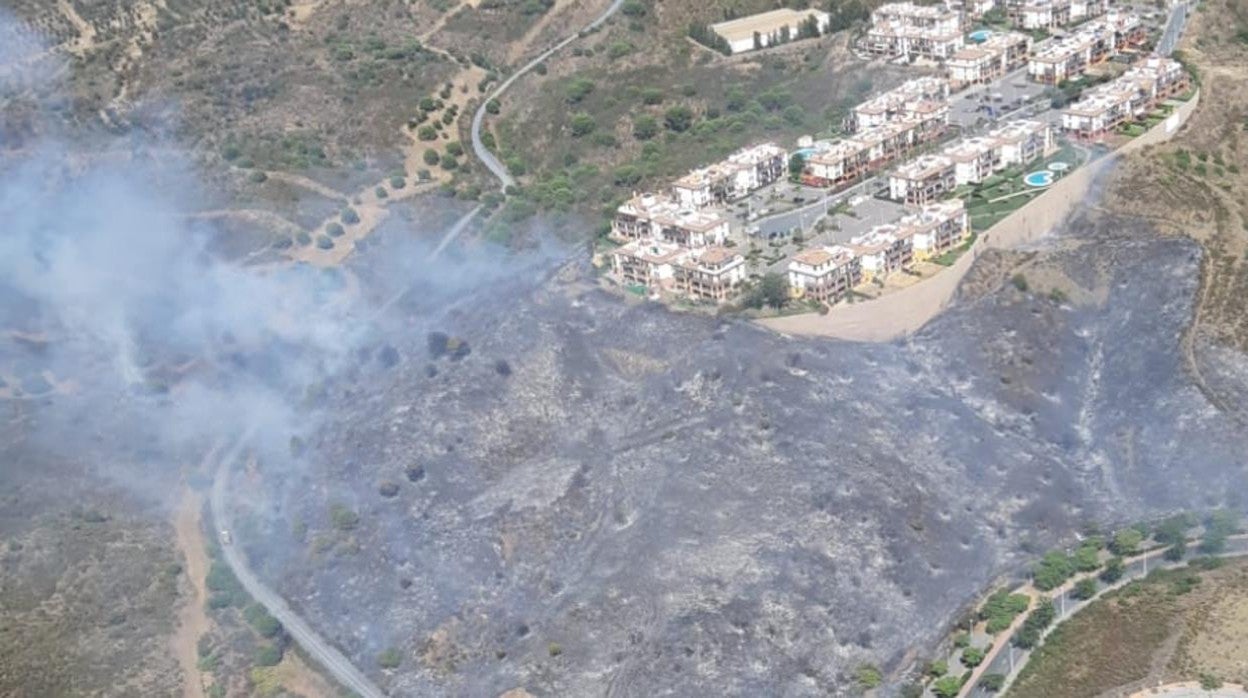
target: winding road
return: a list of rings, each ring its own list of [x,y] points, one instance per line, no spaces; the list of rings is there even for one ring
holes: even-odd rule
[[[361,672],[339,651],[318,634],[290,608],[282,597],[259,580],[247,565],[238,547],[227,540],[224,532],[230,530],[230,521],[224,502],[230,467],[242,452],[245,438],[226,456],[221,459],[212,486],[210,505],[214,522],[218,528],[216,535],[223,558],[248,594],[282,624],[285,630],[306,652],[340,683],[363,698],[382,698],[386,695]]]
[[[471,145],[476,156],[500,182],[502,189],[515,185],[515,180],[507,171],[505,167],[492,152],[487,149],[481,139],[481,131],[486,112],[486,106],[490,101],[498,98],[518,80],[552,55],[577,39],[599,27],[618,11],[625,0],[614,0],[611,4],[601,15],[578,32],[566,37],[533,59],[511,75],[483,100],[474,114],[471,127]]]

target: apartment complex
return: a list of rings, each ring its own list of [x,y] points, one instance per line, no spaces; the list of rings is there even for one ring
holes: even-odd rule
[[[1077,138],[1086,139],[1099,138],[1124,123],[1143,117],[1161,102],[1188,89],[1190,79],[1181,64],[1169,58],[1151,57],[1133,66],[1120,78],[1089,90],[1085,96],[1062,112],[1062,126],[1064,131]]]
[[[745,258],[731,249],[716,245],[694,249],[657,239],[639,239],[620,246],[611,253],[613,274],[621,283],[653,290],[665,290],[701,299],[723,302],[730,298],[746,277]]]
[[[979,44],[961,49],[946,61],[945,65],[951,89],[957,90],[969,85],[989,83],[1027,64],[1033,43],[1031,36],[1017,32],[1006,32],[999,34],[995,34]]]
[[[941,78],[928,76],[910,80],[891,90],[879,94],[859,104],[852,110],[848,128],[853,131],[877,127],[890,122],[908,119],[919,120],[942,119],[947,122],[949,87],[948,81]]]
[[[821,33],[827,32],[830,24],[830,15],[826,12],[814,9],[798,10],[783,8],[710,25],[711,31],[723,38],[727,42],[732,54],[740,53],[763,48],[792,39],[799,38],[801,25],[813,20]]]
[[[682,206],[668,197],[654,194],[643,194],[634,197],[619,207],[612,221],[611,237],[617,241],[654,240],[690,247],[698,247],[721,244],[726,240],[729,230],[728,221],[714,213],[692,210]]]
[[[965,138],[945,148],[941,154],[953,161],[955,185],[980,183],[994,174],[1014,165],[1023,165],[1054,152],[1056,146],[1052,130],[1047,123],[1029,120],[1015,120],[1007,123],[983,136]]]
[[[1028,63],[1028,73],[1031,79],[1045,84],[1056,85],[1080,75],[1089,67],[1107,59],[1123,49],[1142,43],[1146,37],[1145,29],[1140,19],[1135,15],[1111,12],[1104,19],[1091,22],[1069,35],[1037,52]]]
[[[682,207],[699,208],[740,198],[783,177],[787,169],[788,152],[773,143],[765,143],[740,150],[719,163],[695,170],[675,181],[672,186],[672,196]]]
[[[909,81],[894,89],[867,100],[853,109],[848,125],[854,132],[852,136],[815,145],[815,153],[806,159],[806,168],[802,176],[803,182],[813,186],[834,186],[851,181],[862,175],[876,171],[899,159],[919,145],[937,139],[945,130],[949,121],[948,84],[943,78],[925,77]]]
[[[1106,7],[1106,0],[1008,0],[1006,4],[1007,16],[1014,25],[1025,30],[1042,30],[1047,31],[1076,24],[1105,13]]]
[[[793,295],[831,304],[844,296],[862,281],[861,262],[850,248],[838,245],[833,245],[803,251],[793,256],[788,264],[788,272],[790,291]]]
[[[956,187],[955,165],[952,159],[944,155],[925,155],[905,163],[897,168],[889,177],[889,191],[892,199],[911,205],[922,205],[939,199]]]
[[[867,51],[875,55],[898,56],[908,59],[921,57],[945,61],[965,45],[961,12],[939,5],[919,5],[909,2],[894,2],[882,5],[873,12],[871,26],[862,44]]]

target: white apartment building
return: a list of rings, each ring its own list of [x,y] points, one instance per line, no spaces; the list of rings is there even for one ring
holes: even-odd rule
[[[832,245],[803,251],[793,256],[788,266],[790,292],[797,297],[804,297],[827,303],[832,303],[844,296],[862,281],[861,262],[850,248],[838,245]]]
[[[723,302],[731,298],[747,277],[745,257],[729,249],[717,246],[698,250],[691,250],[673,264],[674,289],[678,292],[691,297]]]
[[[653,194],[642,194],[634,197],[619,207],[612,221],[611,237],[618,241],[659,240],[688,247],[701,247],[721,244],[726,240],[729,230],[728,221],[717,214],[685,208],[669,198]]]
[[[958,89],[968,85],[988,83],[1010,72],[1027,64],[1033,43],[1032,37],[1015,31],[992,35],[980,44],[964,48],[953,55],[945,64],[951,88]]]
[[[1014,120],[1005,123],[1000,127],[989,132],[988,136],[996,140],[1000,151],[1000,160],[1003,167],[1026,164],[1055,152],[1056,144],[1052,128],[1046,123],[1034,120]]]
[[[1170,58],[1150,57],[1132,67],[1118,79],[1089,90],[1085,97],[1062,111],[1062,126],[1064,131],[1077,138],[1086,139],[1098,138],[1111,131],[1123,123],[1143,117],[1162,101],[1182,92],[1189,86],[1189,77],[1180,63]]]
[[[635,240],[615,249],[612,253],[612,261],[613,273],[623,284],[641,286],[650,289],[670,288],[673,284],[674,274],[673,266],[687,251],[677,245],[656,240]]]
[[[1032,80],[1046,84],[1056,85],[1080,75],[1090,66],[1107,59],[1125,47],[1138,44],[1145,38],[1145,30],[1139,18],[1133,15],[1110,12],[1105,19],[1091,22],[1069,35],[1037,52],[1028,63],[1028,74]]]
[[[698,208],[740,198],[758,189],[781,179],[786,172],[788,152],[773,143],[764,143],[740,150],[719,163],[695,170],[676,180],[672,186],[672,195],[680,206]]]
[[[865,282],[884,279],[889,275],[910,265],[913,261],[913,250],[912,231],[895,224],[885,224],[874,227],[865,234],[851,238],[849,247],[860,260],[862,279]]]
[[[1000,0],[946,0],[945,5],[949,10],[961,13],[968,18],[978,18],[1000,6]]]
[[[813,17],[821,33],[826,33],[830,24],[830,15],[826,12],[815,9],[798,10],[783,8],[710,25],[710,30],[721,37],[727,42],[732,54],[746,52],[770,46],[786,38],[791,39],[798,38],[800,25]]]
[[[1005,166],[1001,165],[1001,151],[995,138],[979,136],[964,139],[944,149],[943,154],[954,162],[956,185],[980,183]]]
[[[922,261],[939,256],[951,250],[968,239],[970,235],[969,217],[962,199],[950,200],[926,204],[920,210],[901,219],[899,225],[911,231],[914,261]]]
[[[924,155],[900,165],[889,177],[890,198],[911,205],[921,205],[934,201],[955,188],[957,184],[954,160],[944,155]]]
[[[906,81],[894,89],[879,94],[854,107],[849,125],[850,130],[865,129],[880,126],[891,121],[903,119],[937,120],[948,123],[948,99],[950,88],[947,80],[932,75]]]
[[[923,57],[939,60],[947,59],[965,45],[961,13],[947,7],[932,5],[922,6],[907,2],[894,2],[882,5],[872,13],[872,25],[865,38],[863,45],[866,50],[876,55],[901,56],[906,58]]]

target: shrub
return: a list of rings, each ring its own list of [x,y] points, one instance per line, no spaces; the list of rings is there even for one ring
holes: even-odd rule
[[[405,472],[406,478],[413,483],[422,481],[425,477],[426,473],[424,466],[414,464],[406,467]]]
[[[935,660],[928,663],[925,669],[925,674],[934,678],[938,678],[944,676],[948,673],[948,666],[946,660]]]
[[[1081,580],[1075,584],[1073,591],[1074,598],[1081,600],[1087,600],[1093,598],[1096,594],[1098,590],[1097,581],[1093,578],[1087,578]]]
[[[1021,273],[1017,273],[1011,278],[1011,282],[1018,291],[1025,292],[1028,290],[1028,283],[1026,277]]]
[[[1120,580],[1125,573],[1125,565],[1122,557],[1113,557],[1107,561],[1103,570],[1099,576],[1102,582],[1108,584],[1112,584]]]
[[[458,141],[453,141],[446,144],[446,149],[449,154],[456,157],[462,157],[465,151],[463,145]]]
[[[649,140],[658,134],[659,130],[658,124],[654,117],[647,115],[642,115],[633,120],[633,136],[638,140]]]
[[[267,181],[268,177],[266,173],[262,171],[257,170],[250,173],[248,178],[250,182],[258,184]]]
[[[1057,587],[1067,580],[1074,573],[1074,565],[1070,558],[1060,551],[1051,551],[1038,563],[1033,571],[1033,578],[1036,586],[1043,591],[1047,591]]]
[[[255,665],[267,667],[274,666],[281,662],[283,654],[281,649],[274,645],[264,645],[256,650],[254,657]]]
[[[381,668],[390,669],[398,668],[402,662],[402,654],[397,648],[391,647],[383,651],[378,658],[378,663]]]
[[[961,661],[963,665],[969,668],[973,668],[979,665],[983,661],[986,650],[974,647],[966,647],[961,654]]]
[[[305,231],[301,231],[294,237],[297,243],[302,246],[306,246],[312,243],[312,239],[310,233]]]
[[[634,50],[634,46],[626,41],[618,40],[613,42],[608,46],[607,53],[607,57],[611,60],[615,60],[629,54]]]
[[[432,166],[438,165],[440,161],[440,156],[436,149],[428,148],[423,153],[422,158],[425,164]]]
[[[388,198],[389,193],[387,189],[383,186],[379,186],[375,188],[375,196],[379,199],[384,199]]]
[[[433,125],[423,125],[418,130],[417,134],[420,141],[435,141],[438,137],[438,131]]]
[[[579,104],[595,90],[595,84],[593,81],[583,78],[577,78],[570,83],[566,89],[566,97],[568,102],[574,104]]]
[[[856,680],[861,687],[868,690],[878,687],[883,682],[883,677],[879,669],[873,665],[869,664],[865,664],[858,667],[856,674]]]
[[[970,634],[965,632],[963,633],[959,633],[954,639],[954,646],[957,648],[965,648],[970,646],[971,639]]]
[[[457,159],[449,154],[441,158],[441,166],[444,170],[451,171],[456,170],[459,165]]]
[[[574,137],[580,137],[591,133],[596,127],[596,123],[592,116],[584,112],[578,112],[571,117],[571,132]]]
[[[622,5],[620,10],[625,16],[632,17],[643,17],[646,13],[646,8],[644,4],[638,0],[626,0]]]
[[[640,96],[641,100],[644,104],[653,106],[662,103],[664,97],[664,93],[660,88],[648,87],[642,90]]]
[[[330,222],[326,228],[326,233],[332,237],[339,237],[345,234],[345,230],[342,225],[336,222]]]
[[[262,636],[266,638],[271,638],[277,635],[281,629],[281,625],[279,621],[268,613],[262,604],[254,603],[244,609],[243,615],[246,621]]]
[[[404,177],[398,175],[394,175],[389,178],[389,183],[392,188],[398,190],[405,188],[406,184],[406,181]]]
[[[1111,551],[1115,554],[1121,556],[1128,556],[1137,553],[1140,545],[1143,539],[1143,535],[1137,530],[1133,528],[1128,528],[1116,532],[1109,546]]]
[[[670,107],[664,114],[664,124],[667,129],[677,133],[686,131],[691,127],[694,119],[694,113],[690,107],[682,105]]]
[[[488,101],[485,106],[486,112],[492,115],[498,115],[501,111],[501,106],[500,102],[496,97]]]
[[[360,220],[358,214],[352,207],[346,207],[340,211],[340,219],[347,224],[357,224]]]
[[[940,698],[956,698],[962,686],[961,680],[957,677],[953,676],[944,676],[937,680],[932,685],[932,690],[934,694]]]
[[[548,652],[549,656],[554,657],[561,655],[563,651],[562,646],[555,642],[550,642],[548,645]]]
[[[382,497],[391,498],[397,496],[399,489],[398,484],[390,481],[383,481],[379,484],[378,491]]]
[[[988,692],[998,692],[1004,687],[1006,676],[999,673],[991,673],[983,676],[978,683],[979,687]]]
[[[332,526],[336,529],[342,531],[348,531],[353,530],[359,525],[359,517],[357,513],[343,505],[335,503],[330,506],[330,518]]]

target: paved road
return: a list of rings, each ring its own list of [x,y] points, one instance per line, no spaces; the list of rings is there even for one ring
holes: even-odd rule
[[[382,698],[385,694],[362,673],[339,651],[322,638],[289,607],[283,598],[260,581],[248,567],[238,547],[225,541],[219,530],[217,534],[223,558],[246,591],[283,625],[285,630],[309,655],[342,684],[363,698]],[[225,503],[225,492],[231,466],[241,453],[243,440],[230,454],[222,458],[213,483],[210,504],[214,521],[220,530],[229,530],[231,526]]]
[[[1169,56],[1175,48],[1181,36],[1186,24],[1188,6],[1184,3],[1179,3],[1172,8],[1164,31],[1156,46],[1155,53],[1161,56]]]
[[[613,0],[610,6],[596,19],[579,32],[564,38],[516,71],[483,100],[474,114],[471,127],[471,135],[472,147],[476,156],[492,173],[500,181],[502,188],[515,185],[515,181],[507,171],[505,167],[492,152],[487,149],[481,139],[481,132],[486,106],[490,100],[498,98],[517,80],[555,53],[587,32],[595,29],[615,14],[622,5],[625,0]]]
[[[1155,551],[1126,563],[1124,578],[1111,587],[1104,587],[1097,597],[1088,601],[1081,601],[1073,597],[1074,578],[1064,586],[1062,592],[1052,599],[1057,612],[1057,617],[1053,625],[1045,632],[1044,637],[1060,624],[1097,599],[1105,592],[1123,586],[1131,581],[1145,577],[1147,573],[1159,568],[1171,568],[1183,565],[1199,555],[1194,544],[1189,546],[1189,554],[1181,562],[1165,562],[1161,550]],[[1007,689],[1029,659],[1031,652],[1020,650],[1009,645],[999,653],[980,675],[999,673],[1007,676]],[[1248,536],[1228,539],[1227,549],[1220,557],[1232,557],[1248,555]],[[966,691],[962,695],[976,698],[992,698],[994,694],[975,686]],[[995,638],[997,643],[1009,643],[1013,633],[1002,633]]]

